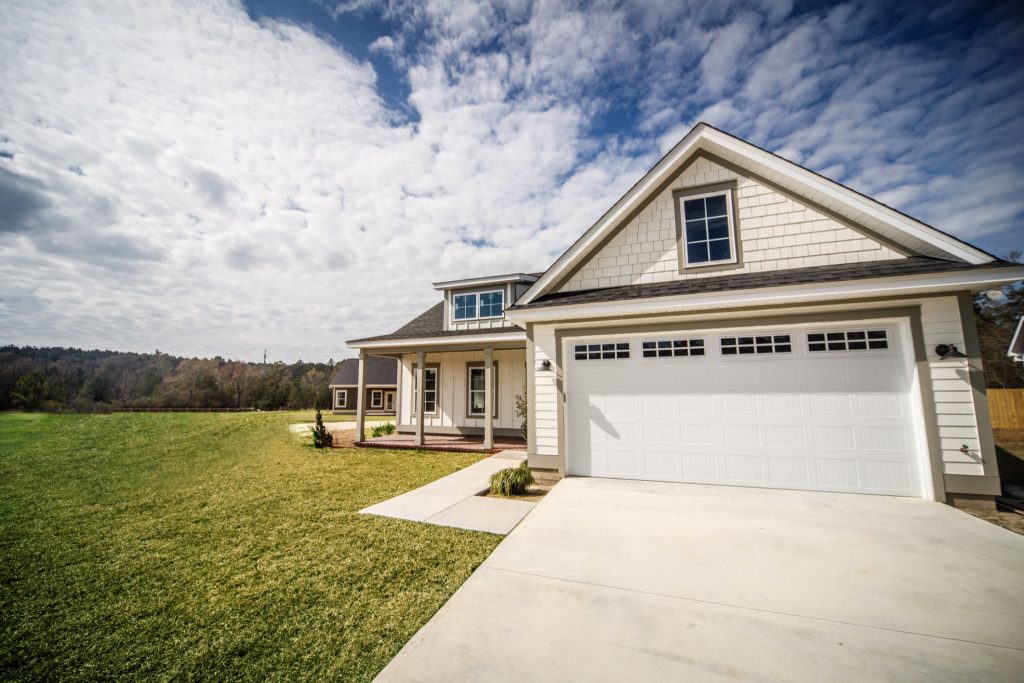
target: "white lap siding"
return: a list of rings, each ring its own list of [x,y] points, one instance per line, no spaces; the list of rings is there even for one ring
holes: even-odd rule
[[[990,425],[980,425],[975,411],[974,392],[970,383],[967,360],[939,360],[933,349],[940,344],[956,344],[960,350],[965,349],[965,337],[957,297],[928,298],[921,302],[923,332],[933,393],[933,407],[940,438],[943,467],[945,474],[964,475],[982,475],[984,467],[979,458],[994,459],[995,452],[983,452],[979,429],[992,431]],[[977,370],[981,370],[980,359],[973,362]],[[959,449],[966,444],[970,452],[966,454]]]
[[[426,365],[440,364],[438,406],[437,414],[426,416],[425,427],[428,433],[431,427],[473,427],[484,429],[484,418],[467,418],[467,363],[484,361],[483,351],[464,352],[427,353]],[[498,410],[494,425],[495,429],[518,429],[522,420],[514,415],[514,397],[525,392],[525,351],[521,349],[496,350],[493,357],[497,367],[497,384]],[[413,425],[413,373],[416,363],[416,354],[403,354],[401,366],[401,389],[399,425]]]

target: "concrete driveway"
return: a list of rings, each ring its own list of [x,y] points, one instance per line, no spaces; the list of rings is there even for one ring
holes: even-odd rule
[[[572,478],[561,481],[378,677],[383,681],[520,680],[863,681],[1022,681],[1024,675],[1024,538],[941,504],[902,498]]]

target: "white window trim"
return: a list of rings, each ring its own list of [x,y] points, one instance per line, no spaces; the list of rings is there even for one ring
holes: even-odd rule
[[[433,411],[427,410],[423,411],[425,416],[436,416],[439,411],[440,385],[440,368],[437,366],[426,366],[424,369],[424,375],[432,370],[435,374],[434,407]],[[419,393],[417,368],[414,364],[413,369],[412,393],[413,403],[411,413],[414,417],[418,414],[419,400],[418,391]]]
[[[485,410],[478,413],[472,411],[472,374],[474,370],[486,370],[486,365],[466,365],[466,385],[467,389],[466,398],[467,402],[466,409],[466,413],[467,417],[478,418],[484,418],[486,415]],[[492,391],[492,411],[495,417],[497,417],[498,407],[498,364],[493,362]]]
[[[370,407],[373,408],[379,409],[383,407],[383,390],[376,389],[371,391]]]
[[[505,289],[494,289],[475,292],[465,293],[452,293],[451,303],[452,319],[452,324],[463,323],[478,320],[492,320],[504,318],[505,300]],[[481,315],[481,294],[500,294],[501,300],[501,314],[485,316]],[[475,315],[471,317],[460,318],[456,317],[456,299],[460,297],[473,297],[475,303],[474,307]]]
[[[347,408],[348,389],[334,389],[334,409],[342,409]]]
[[[738,262],[738,257],[735,216],[733,210],[733,189],[722,190],[721,189],[699,194],[678,196],[678,204],[680,227],[680,248],[682,252],[682,260],[684,269],[691,269],[734,264]],[[690,264],[688,256],[686,233],[685,202],[705,198],[724,195],[726,199],[726,212],[728,227],[730,254],[730,258],[721,260],[703,262]]]

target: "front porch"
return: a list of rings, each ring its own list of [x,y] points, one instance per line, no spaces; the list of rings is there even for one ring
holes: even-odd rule
[[[362,447],[401,450],[423,450],[492,453],[509,450],[526,451],[526,440],[516,437],[495,436],[489,448],[485,446],[483,435],[452,435],[426,434],[422,436],[423,443],[419,446],[416,434],[401,434],[397,433],[355,442],[356,446]]]

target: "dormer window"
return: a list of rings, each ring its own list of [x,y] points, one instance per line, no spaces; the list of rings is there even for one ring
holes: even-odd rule
[[[724,189],[715,188],[715,191],[706,191],[700,194],[690,194],[679,196],[682,242],[682,263],[685,268],[737,263],[737,254],[731,189]]]
[[[454,320],[459,321],[499,318],[503,316],[504,290],[494,290],[485,292],[462,294],[455,294],[453,298]]]

